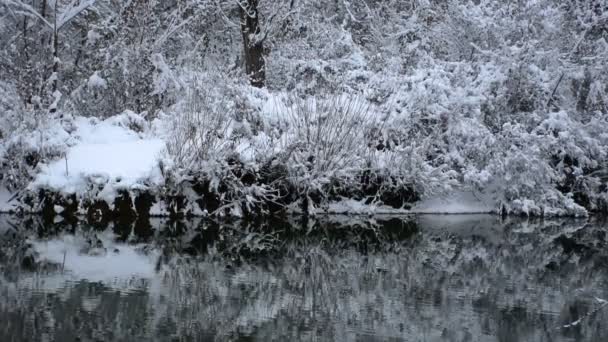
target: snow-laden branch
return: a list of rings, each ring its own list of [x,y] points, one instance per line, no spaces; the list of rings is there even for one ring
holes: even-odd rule
[[[56,23],[51,23],[45,18],[35,9],[31,6],[19,0],[0,0],[0,3],[10,8],[12,7],[16,9],[17,13],[38,19],[49,28],[59,30],[73,19],[79,14],[94,4],[95,4],[96,0],[85,0],[80,2],[77,0],[73,0],[65,11],[58,15],[56,19]]]
[[[252,44],[258,44],[263,43],[267,39],[269,34],[274,30],[275,26],[275,20],[280,13],[280,9],[281,8],[277,7],[274,12],[266,21],[263,32],[254,35],[252,39]],[[294,1],[292,0],[290,3],[286,13],[282,17],[281,21],[284,21],[297,12],[294,8]]]
[[[57,30],[58,30],[73,19],[79,14],[94,4],[95,4],[96,0],[87,0],[81,1],[77,0],[73,0],[65,11],[58,16],[57,21]]]
[[[560,328],[570,328],[578,326],[584,319],[593,315],[608,305],[608,301],[597,297],[594,297],[595,301],[599,304],[600,304],[598,307],[584,315],[580,318],[574,321],[564,325]]]
[[[342,0],[342,2],[344,6],[352,21],[356,23],[360,23],[362,21],[358,19],[357,19],[353,13],[350,8],[351,5],[349,1],[345,0]]]
[[[178,31],[178,30],[192,21],[193,17],[189,17],[185,19],[180,23],[176,23],[176,16],[174,16],[168,26],[168,27],[162,35],[158,38],[154,44],[155,49],[156,48],[160,48],[171,35]]]
[[[1,3],[9,7],[14,6],[21,11],[17,11],[24,15],[31,16],[29,17],[34,17],[42,21],[47,27],[52,29],[53,25],[48,21],[37,11],[31,6],[20,1],[16,0],[0,0],[0,4]]]
[[[254,9],[253,9],[248,0],[237,0],[237,2],[241,8],[247,15],[247,16],[251,18],[255,18],[257,14],[256,10]]]
[[[15,14],[11,7],[4,3],[5,2],[0,2],[1,7],[6,7],[10,15],[13,19],[16,23],[17,21],[17,19]]]
[[[234,27],[239,27],[240,25],[234,22],[228,18],[224,11],[221,7],[219,0],[214,0],[218,12],[223,20],[228,24]]]

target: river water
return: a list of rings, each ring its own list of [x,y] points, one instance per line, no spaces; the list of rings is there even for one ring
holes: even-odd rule
[[[296,219],[250,222],[218,222],[195,219],[175,221],[148,218],[128,223],[43,222],[37,218],[0,217],[0,341],[502,341],[608,341],[608,273],[607,224],[599,219],[569,220],[540,220],[504,219],[483,215],[456,215],[389,218],[325,217],[304,221]]]

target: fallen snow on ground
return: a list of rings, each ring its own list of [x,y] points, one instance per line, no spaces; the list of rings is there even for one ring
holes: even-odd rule
[[[417,203],[411,210],[412,213],[433,214],[473,214],[490,213],[495,212],[495,206],[493,201],[489,200],[484,200],[482,196],[474,194],[473,192],[467,191],[459,191],[449,194],[425,199]]]
[[[401,208],[395,208],[385,205],[373,203],[367,205],[364,200],[357,200],[345,198],[337,202],[333,202],[323,206],[313,208],[312,213],[316,214],[357,215],[392,215],[415,214],[486,214],[495,212],[494,201],[490,200],[483,200],[481,195],[476,195],[470,192],[460,191],[454,193],[426,199],[419,202],[411,209]],[[299,203],[295,203],[288,208],[288,212],[301,215],[302,211]]]
[[[316,208],[315,213],[320,214],[344,214],[359,215],[363,214],[368,215],[379,214],[377,215],[390,214],[405,214],[410,212],[406,209],[398,209],[390,207],[390,206],[374,204],[366,204],[364,199],[359,201],[352,199],[343,199],[338,202],[331,203],[325,208]]]
[[[71,141],[65,157],[42,166],[36,178],[30,187],[37,188],[42,187],[62,191],[66,193],[84,193],[91,182],[110,183],[116,187],[129,188],[144,181],[153,184],[162,183],[162,176],[158,164],[159,157],[165,147],[165,143],[161,139],[147,137],[130,129],[126,122],[130,118],[137,123],[138,116],[130,117],[128,113],[103,121],[93,120],[85,118],[75,118],[74,123],[75,129],[71,136]]]

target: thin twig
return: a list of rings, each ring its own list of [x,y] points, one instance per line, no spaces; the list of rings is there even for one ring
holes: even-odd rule
[[[551,106],[553,99],[554,96],[565,74],[562,72],[550,96],[546,106],[548,108]]]
[[[564,325],[559,328],[569,328],[577,326],[585,319],[593,315],[601,310],[605,307],[608,306],[608,301],[600,298],[595,297],[596,301],[601,304],[600,306],[584,315],[580,318],[575,321],[572,322]]]

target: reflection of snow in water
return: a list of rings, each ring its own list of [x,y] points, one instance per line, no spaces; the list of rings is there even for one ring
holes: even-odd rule
[[[315,244],[293,244],[287,257],[269,263],[233,265],[215,255],[195,259],[177,256],[165,260],[159,271],[154,272],[158,254],[140,252],[142,246],[116,243],[112,232],[97,233],[106,251],[83,249],[91,232],[63,235],[50,240],[32,242],[40,257],[61,265],[66,252],[65,272],[28,276],[37,283],[32,287],[21,278],[17,290],[3,298],[19,298],[18,309],[26,308],[38,299],[31,293],[39,289],[62,298],[63,303],[78,303],[76,310],[67,304],[54,309],[53,314],[68,316],[90,314],[92,326],[110,326],[113,334],[125,326],[138,326],[147,334],[145,340],[168,340],[172,337],[209,333],[223,341],[241,334],[259,340],[315,339],[349,341],[374,339],[494,341],[498,340],[567,341],[558,328],[570,324],[586,337],[606,332],[595,327],[608,316],[595,296],[606,298],[604,274],[572,255],[568,261],[578,267],[552,271],[543,266],[550,260],[560,260],[564,253],[552,240],[563,232],[593,230],[586,220],[533,221],[501,220],[493,216],[471,215],[466,216],[421,216],[416,218],[420,229],[413,239],[393,251],[370,252],[363,255],[357,249],[322,247]],[[122,331],[118,336],[133,337],[133,331]],[[6,303],[6,312],[18,311]],[[0,301],[0,314],[4,304]]]
[[[63,265],[65,280],[86,280],[90,282],[102,282],[108,286],[117,286],[122,289],[126,287],[140,287],[143,281],[154,277],[154,266],[159,254],[154,251],[144,253],[138,250],[141,246],[115,242],[111,232],[97,234],[97,236],[103,245],[88,248],[88,238],[66,234],[53,239],[42,241],[36,241],[32,243],[41,260]]]
[[[101,296],[96,296],[94,297],[83,297],[82,299],[82,303],[81,307],[87,312],[89,313],[93,312],[98,308],[101,303]]]

